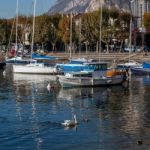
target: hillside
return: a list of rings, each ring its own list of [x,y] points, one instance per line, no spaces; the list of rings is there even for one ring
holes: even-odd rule
[[[68,13],[72,12],[77,13],[82,13],[89,12],[99,9],[100,5],[98,4],[100,3],[99,0],[57,0],[57,2],[50,8],[48,12],[49,14],[62,13]],[[102,5],[105,6],[109,7],[109,6],[118,8],[119,9],[126,10],[124,11],[129,11],[129,8],[130,0],[101,0]]]

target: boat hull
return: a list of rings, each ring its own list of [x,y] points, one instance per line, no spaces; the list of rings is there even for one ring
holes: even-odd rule
[[[53,75],[57,73],[56,70],[56,68],[54,67],[50,67],[36,66],[29,66],[23,65],[25,66],[21,65],[13,65],[13,71],[14,73],[27,74],[53,74]]]
[[[60,83],[62,87],[78,87],[93,86],[91,87],[96,86],[100,86],[113,85],[122,84],[124,81],[124,77],[123,75],[119,75],[112,77],[103,77],[99,78],[85,77],[67,77],[63,75],[59,75],[58,78]]]
[[[131,73],[137,75],[150,75],[150,68],[131,68]]]
[[[5,63],[6,61],[6,64],[25,64],[23,65],[28,64],[35,62],[35,60],[31,59],[24,59],[21,57],[13,57],[15,58],[6,59]]]

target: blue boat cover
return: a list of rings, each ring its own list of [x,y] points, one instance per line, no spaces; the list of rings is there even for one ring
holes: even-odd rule
[[[148,62],[144,62],[143,64],[143,68],[145,68],[150,69],[150,63]]]
[[[32,54],[32,59],[44,59],[51,60],[55,60],[57,58],[54,56],[50,56],[42,55],[35,53]]]

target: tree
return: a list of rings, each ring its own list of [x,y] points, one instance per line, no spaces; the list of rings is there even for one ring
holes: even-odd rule
[[[60,15],[56,15],[50,16],[48,14],[44,14],[40,16],[38,16],[36,17],[35,30],[35,41],[36,43],[40,43],[40,44],[49,42],[52,46],[52,51],[54,51],[55,47],[55,45],[58,39],[57,36],[58,24],[60,19]]]
[[[58,34],[57,34],[59,39],[63,40],[62,41],[65,45],[69,44],[70,40],[70,20],[69,19],[70,17],[66,15],[63,15],[59,22],[58,27]]]
[[[91,43],[95,42],[99,40],[99,28],[100,30],[99,25],[99,21],[100,23],[99,19],[100,19],[99,15],[99,11],[94,11],[96,12],[84,14],[82,18],[82,22],[83,26],[82,27],[82,31],[84,39],[83,41],[90,43]]]
[[[150,13],[146,13],[144,14],[143,23],[145,28],[150,28]]]
[[[11,31],[11,24],[8,20],[4,19],[0,19],[0,43],[5,43],[7,45],[8,44]]]

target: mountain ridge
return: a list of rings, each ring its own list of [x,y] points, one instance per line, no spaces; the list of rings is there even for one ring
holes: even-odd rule
[[[57,0],[55,4],[50,8],[48,12],[49,14],[62,13],[71,13],[69,12],[78,13],[82,13],[91,12],[99,9],[100,5],[100,4],[99,0]],[[114,7],[121,10],[128,11],[130,10],[130,0],[101,0],[102,5],[107,7],[112,6],[110,7]]]

